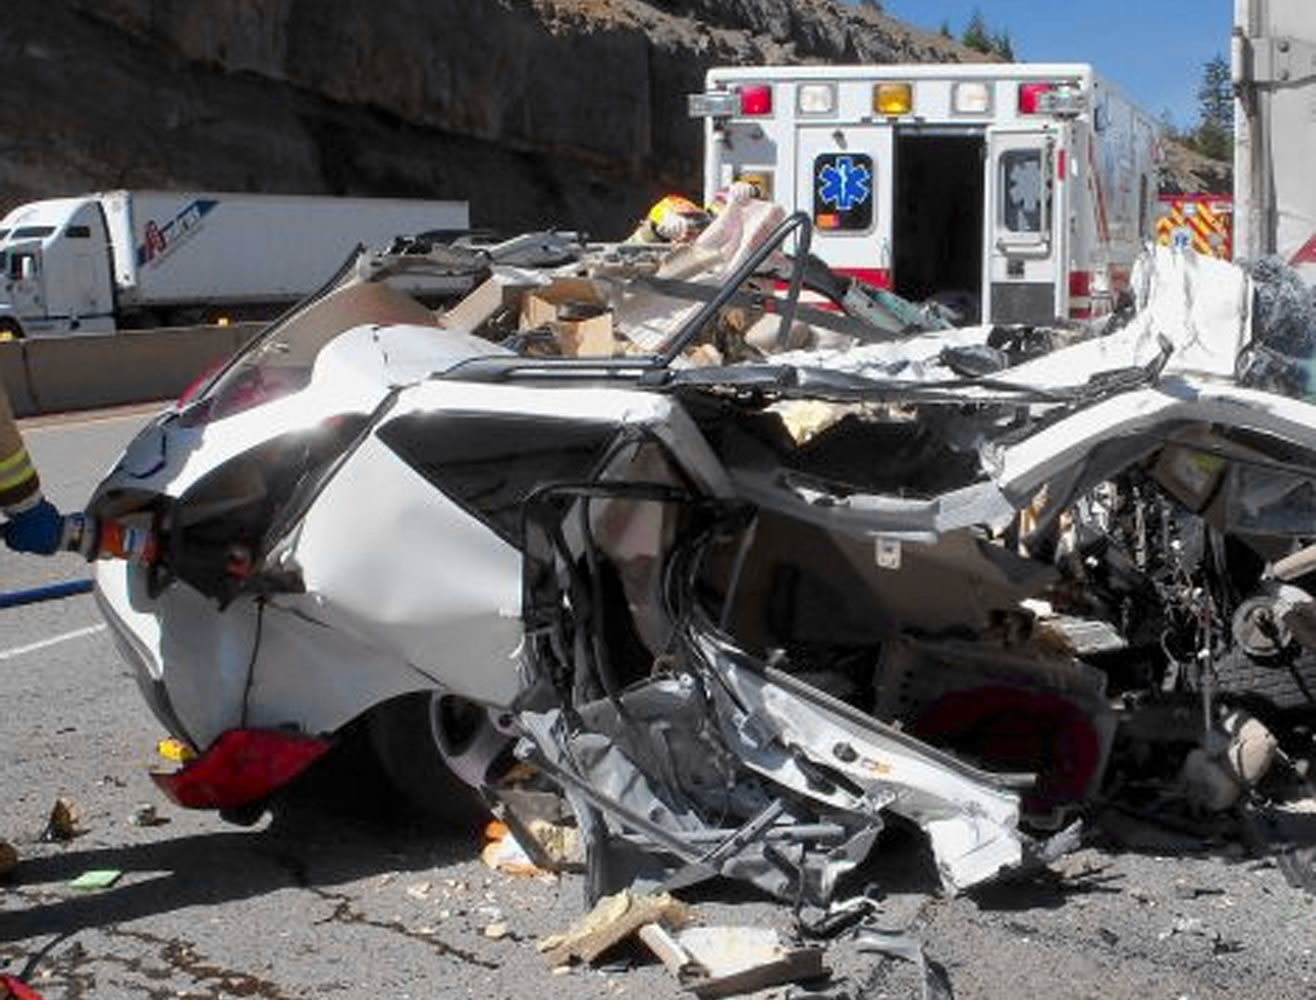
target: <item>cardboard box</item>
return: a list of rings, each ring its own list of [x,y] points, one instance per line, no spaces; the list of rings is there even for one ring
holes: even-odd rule
[[[498,276],[493,276],[471,291],[466,297],[437,317],[438,326],[472,334],[502,311],[515,305],[520,288],[524,286]]]
[[[546,328],[552,331],[562,355],[570,357],[612,357],[616,352],[617,346],[613,333],[613,318],[606,299],[591,280],[582,278],[559,278],[550,284],[527,292],[523,297],[519,327],[524,330]]]

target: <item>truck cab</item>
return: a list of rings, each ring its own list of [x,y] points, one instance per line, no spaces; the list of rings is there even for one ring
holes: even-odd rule
[[[0,221],[0,333],[12,338],[70,331],[81,333],[111,332],[114,328],[114,294],[108,263],[109,248],[105,221],[99,203],[90,199],[55,199],[22,206]]]

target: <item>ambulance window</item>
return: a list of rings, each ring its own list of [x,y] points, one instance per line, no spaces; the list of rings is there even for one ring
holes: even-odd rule
[[[1041,149],[1008,150],[1000,156],[1001,223],[1007,231],[1019,233],[1039,233],[1043,227],[1043,174]]]
[[[66,238],[78,238],[85,239],[90,238],[90,227],[86,225],[71,225],[66,228],[65,234]]]
[[[875,177],[872,158],[866,154],[846,153],[828,153],[819,156],[814,160],[813,181],[813,220],[816,228],[825,231],[867,231],[873,226],[873,200]]]
[[[14,240],[33,238],[41,238],[54,234],[54,226],[28,226],[14,229],[13,236]]]

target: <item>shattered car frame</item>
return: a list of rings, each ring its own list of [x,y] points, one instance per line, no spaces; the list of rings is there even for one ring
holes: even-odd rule
[[[911,328],[909,308],[836,285],[808,259],[808,217],[792,215],[718,259],[711,282],[687,280],[714,256],[644,264],[645,249],[592,248],[545,234],[493,248],[414,248],[361,258],[346,278],[272,329],[193,397],[143,431],[96,495],[98,514],[148,523],[164,540],[159,566],[100,565],[100,601],[159,718],[203,755],[193,769],[239,732],[317,747],[367,716],[381,745],[418,747],[496,800],[515,751],[562,789],[588,844],[592,895],[636,882],[674,886],[717,874],[747,879],[784,899],[823,903],[895,816],[925,831],[943,884],[953,892],[1048,857],[1069,842],[1069,822],[1123,764],[1123,734],[1148,711],[1189,721],[1149,737],[1185,755],[1215,746],[1197,774],[1241,792],[1256,775],[1231,773],[1218,742],[1223,713],[1249,697],[1218,678],[1237,657],[1285,671],[1304,655],[1312,604],[1303,583],[1316,475],[1316,406],[1239,380],[1250,324],[1250,285],[1165,252],[1150,262],[1139,312],[1119,328],[949,330],[934,320]],[[500,326],[524,296],[562,279],[606,289],[551,333],[576,345],[603,304],[633,348],[595,357],[559,357],[540,330]],[[393,269],[465,271],[484,281],[469,298],[438,317],[377,281]],[[264,746],[230,754],[226,773],[258,774],[234,799],[190,804],[232,807],[260,799],[300,769]],[[724,338],[729,311],[756,308],[774,331],[751,348]],[[793,235],[796,252],[778,299],[760,281]],[[805,286],[841,305],[832,312],[799,303]],[[425,706],[411,721],[376,713],[397,703]]]

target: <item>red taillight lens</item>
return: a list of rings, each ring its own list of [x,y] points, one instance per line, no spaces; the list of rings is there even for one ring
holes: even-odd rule
[[[1055,89],[1055,84],[1047,82],[1048,83],[1024,83],[1019,85],[1017,106],[1019,114],[1037,114],[1041,112],[1041,106],[1042,97]]]
[[[202,426],[273,401],[302,389],[310,382],[310,368],[249,364],[244,360],[231,368],[211,388],[206,395],[183,408],[180,419],[182,426]]]
[[[176,402],[175,409],[181,409],[191,403],[227,361],[221,360],[207,367],[188,384]]]
[[[267,730],[228,730],[199,757],[172,773],[152,773],[151,778],[173,802],[185,808],[206,809],[234,808],[262,800],[297,776],[330,749],[331,744],[323,739],[298,734]]]
[[[740,111],[743,116],[762,116],[771,114],[773,107],[772,87],[768,85],[753,85],[740,88]]]

